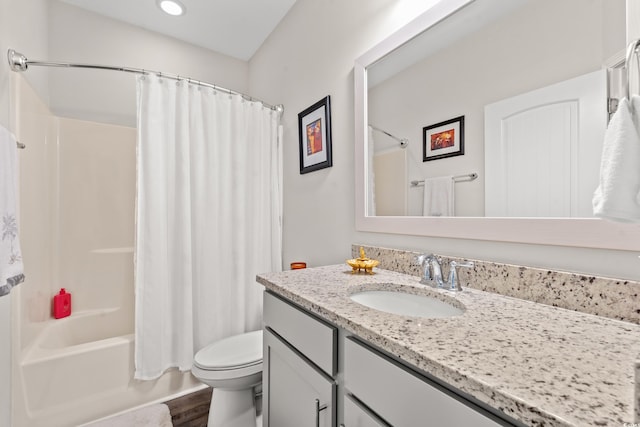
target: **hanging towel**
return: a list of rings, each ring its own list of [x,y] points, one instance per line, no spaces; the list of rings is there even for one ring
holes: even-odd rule
[[[600,183],[593,196],[593,210],[594,216],[622,222],[640,222],[640,137],[639,133],[640,109],[640,97],[633,95],[630,104],[626,98],[622,99],[616,112],[612,118],[605,133],[600,172]]]
[[[8,295],[12,288],[24,280],[23,265],[18,236],[16,191],[17,187],[17,149],[15,137],[4,127],[0,126],[0,296]]]
[[[452,176],[444,176],[433,178],[425,179],[424,192],[423,216],[454,216],[454,181]]]

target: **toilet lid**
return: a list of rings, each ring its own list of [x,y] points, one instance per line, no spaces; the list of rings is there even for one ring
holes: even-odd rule
[[[262,349],[262,330],[251,332],[233,336],[222,339],[211,344],[197,352],[194,358],[194,364],[202,369],[209,370],[233,369],[262,363],[263,354]]]

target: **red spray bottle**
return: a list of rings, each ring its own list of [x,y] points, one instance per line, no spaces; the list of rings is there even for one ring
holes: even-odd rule
[[[53,312],[54,318],[58,319],[66,317],[71,314],[71,294],[67,293],[65,289],[61,287],[59,294],[55,295],[53,299]]]

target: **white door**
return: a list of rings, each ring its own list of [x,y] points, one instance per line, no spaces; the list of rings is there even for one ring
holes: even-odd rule
[[[607,124],[606,73],[604,69],[485,106],[485,216],[493,217],[592,217],[592,196],[598,184],[598,174],[604,134]]]

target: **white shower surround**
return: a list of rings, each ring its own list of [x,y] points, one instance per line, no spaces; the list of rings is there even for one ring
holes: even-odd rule
[[[135,147],[135,129],[60,118],[52,115],[22,76],[13,74],[13,98],[17,100],[16,134],[28,147],[20,152],[21,186],[21,228],[23,239],[23,255],[28,261],[25,267],[26,281],[12,291],[12,425],[36,427],[77,425],[201,387],[189,373],[170,372],[153,382],[133,381],[133,297],[133,218]],[[72,315],[58,321],[51,316],[51,298],[63,285],[72,295]]]

